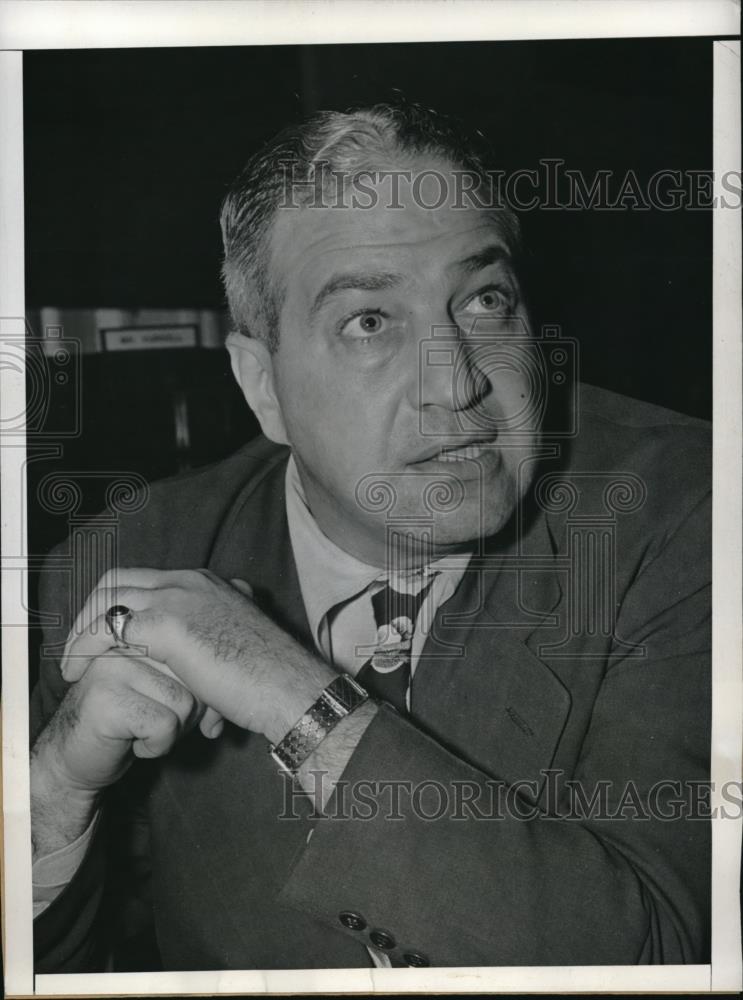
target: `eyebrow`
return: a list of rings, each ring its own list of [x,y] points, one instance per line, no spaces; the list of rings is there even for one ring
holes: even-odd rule
[[[378,291],[398,286],[403,280],[402,275],[391,272],[376,272],[372,273],[364,271],[335,275],[324,284],[317,294],[310,309],[309,319],[313,320],[326,301],[333,296],[345,290]],[[500,244],[491,244],[459,261],[455,262],[452,266],[470,273],[475,273],[488,267],[504,261],[510,263],[512,255]]]
[[[453,266],[463,270],[468,273],[474,273],[484,269],[497,263],[505,262],[511,264],[511,254],[501,244],[491,244],[471,255],[455,263]]]
[[[376,291],[394,287],[400,284],[403,276],[390,272],[353,272],[334,276],[327,281],[316,295],[310,310],[310,319],[314,318],[326,300],[342,291],[349,290]]]

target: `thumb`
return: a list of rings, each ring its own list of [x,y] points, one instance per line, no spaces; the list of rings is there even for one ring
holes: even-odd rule
[[[245,596],[251,599],[253,598],[253,590],[250,584],[245,581],[238,578],[235,578],[230,580],[231,585]]]
[[[203,735],[209,739],[215,739],[220,735],[224,727],[224,718],[212,708],[208,706],[200,722],[199,727]]]

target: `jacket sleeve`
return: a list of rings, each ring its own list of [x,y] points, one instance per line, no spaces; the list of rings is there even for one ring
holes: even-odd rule
[[[703,806],[710,754],[709,511],[706,504],[697,506],[637,576],[624,596],[615,634],[645,646],[645,656],[629,657],[618,644],[608,661],[574,773],[560,787],[551,806],[506,792],[495,809],[491,777],[459,759],[406,719],[383,707],[365,732],[346,769],[326,811],[282,889],[281,900],[370,945],[382,939],[394,962],[447,966],[675,963],[707,962],[709,945],[710,831]]]

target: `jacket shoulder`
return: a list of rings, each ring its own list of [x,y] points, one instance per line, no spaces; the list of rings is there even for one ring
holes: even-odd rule
[[[117,562],[121,566],[144,565],[162,568],[186,568],[204,564],[218,531],[238,497],[248,495],[282,464],[289,450],[271,442],[261,435],[223,460],[148,484],[116,510],[109,508],[89,520],[83,529],[94,532],[103,524],[115,523]],[[63,555],[69,544],[69,538],[54,549],[52,554]]]
[[[248,494],[285,459],[288,449],[271,442],[261,435],[224,460],[152,483],[141,500],[141,507],[136,514],[123,520],[121,526],[122,558],[125,565],[146,555],[164,564],[171,562],[173,558],[186,564],[202,564],[216,533],[238,496]]]
[[[195,502],[210,509],[221,507],[229,503],[236,493],[260,478],[287,454],[287,449],[272,442],[261,435],[226,458],[208,465],[156,481],[149,486],[147,505],[151,508],[164,508],[170,512],[179,507],[186,507]]]
[[[608,477],[615,476],[618,482],[629,477],[644,496],[645,516],[657,525],[678,523],[711,492],[711,426],[709,422],[586,384],[580,384],[578,401],[578,433],[570,443],[567,473],[578,474],[588,487],[592,474],[596,473],[596,486],[603,491]]]
[[[573,442],[573,464],[619,470],[624,466],[626,470],[648,475],[652,478],[667,476],[674,472],[676,477],[686,475],[692,481],[699,481],[709,474],[711,458],[711,426],[709,422],[662,407],[592,386],[580,383],[578,400],[578,432]]]
[[[580,414],[592,418],[601,420],[627,429],[674,428],[678,431],[683,429],[708,435],[712,427],[708,421],[691,416],[654,404],[581,382],[578,387],[578,402]]]

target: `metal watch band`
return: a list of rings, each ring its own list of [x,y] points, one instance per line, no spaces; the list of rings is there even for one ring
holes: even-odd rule
[[[270,756],[284,769],[294,775],[302,764],[336,726],[339,721],[368,699],[368,694],[354,679],[347,675],[338,675],[323,691],[320,696],[296,724],[276,746],[269,745]]]

